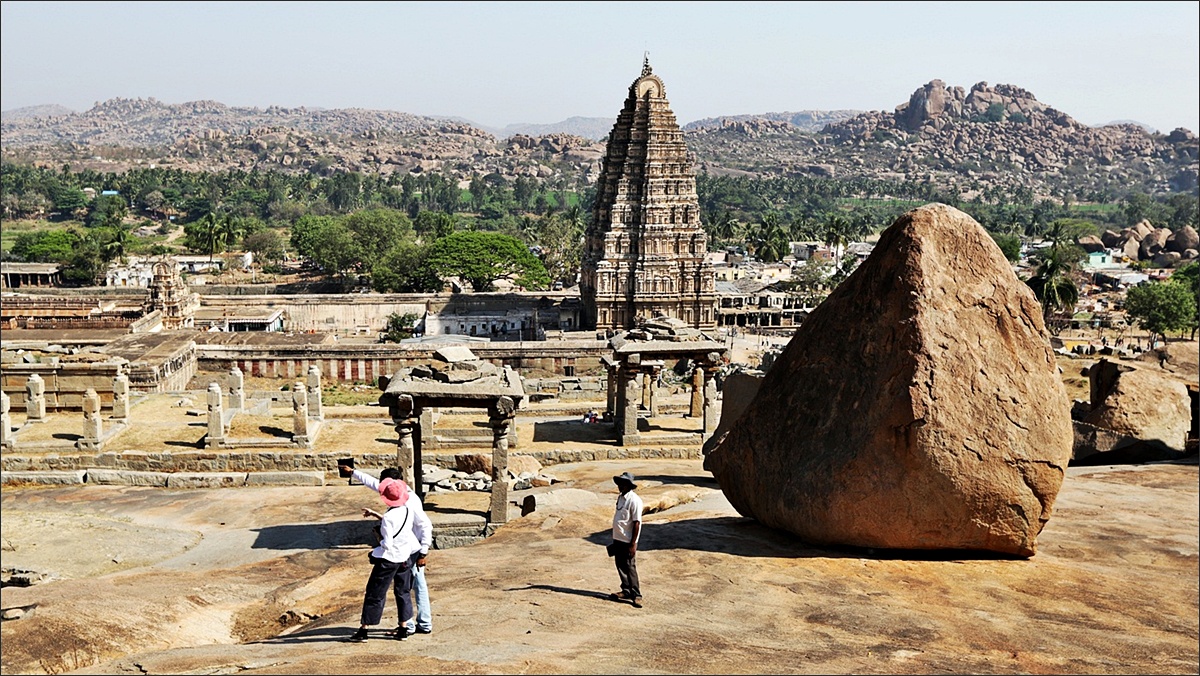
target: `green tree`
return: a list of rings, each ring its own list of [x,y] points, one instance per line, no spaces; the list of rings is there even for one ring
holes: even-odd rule
[[[1021,241],[1017,235],[1007,234],[989,233],[1009,262],[1017,262],[1020,258]]]
[[[264,230],[245,237],[243,244],[245,250],[254,254],[255,258],[260,264],[276,264],[284,258],[284,243],[282,237],[274,230]]]
[[[507,279],[520,286],[533,289],[545,289],[549,284],[550,280],[543,264],[525,245],[515,238],[497,233],[479,232],[457,232],[440,239],[430,245],[426,265],[441,278],[456,276],[470,283],[476,291],[492,291],[494,280]]]
[[[1186,282],[1147,282],[1128,289],[1125,301],[1125,309],[1127,316],[1136,320],[1145,329],[1155,336],[1161,336],[1165,342],[1167,332],[1179,332],[1195,329],[1197,317],[1197,298]]]
[[[403,313],[394,312],[388,315],[385,332],[385,340],[397,343],[405,339],[412,338],[414,334],[420,318],[416,313]]]
[[[1079,297],[1078,287],[1073,277],[1074,271],[1078,261],[1078,248],[1070,246],[1050,246],[1040,254],[1040,261],[1033,276],[1026,281],[1042,305],[1044,317],[1052,331],[1062,327],[1050,321],[1054,313],[1072,314]]]
[[[42,262],[65,263],[71,259],[73,252],[81,238],[78,231],[69,229],[50,230],[29,232],[21,232],[16,236],[11,252],[16,258],[29,262]]]
[[[372,266],[371,271],[372,286],[379,292],[399,292],[403,293],[436,291],[442,287],[438,276],[425,265],[426,247],[411,241],[402,241],[395,245]]]
[[[355,212],[344,217],[344,224],[354,235],[357,242],[367,257],[372,259],[378,253],[387,251],[397,242],[403,239],[411,239],[414,233],[412,222],[403,212],[391,209],[369,209]]]

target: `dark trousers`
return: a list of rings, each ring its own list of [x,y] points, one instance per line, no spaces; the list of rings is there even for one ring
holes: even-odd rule
[[[413,606],[411,597],[412,581],[412,559],[401,563],[397,563],[369,555],[373,568],[366,587],[360,624],[367,626],[378,625],[381,621],[384,608],[386,604],[388,588],[392,586],[399,613],[399,624],[405,624],[413,615]]]
[[[629,598],[637,598],[641,596],[640,588],[636,564],[636,554],[630,555],[628,548],[628,543],[618,542],[614,558],[621,585],[621,592]]]

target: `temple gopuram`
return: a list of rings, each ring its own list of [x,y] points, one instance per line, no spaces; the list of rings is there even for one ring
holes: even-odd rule
[[[706,235],[702,229],[693,167],[681,131],[667,99],[662,79],[653,74],[647,58],[640,75],[629,88],[628,96],[609,137],[592,220],[585,237],[580,288],[583,307],[581,322],[584,328],[602,331],[630,330],[657,316],[673,317],[696,329],[710,329],[716,326],[717,299],[713,269],[706,259]]]

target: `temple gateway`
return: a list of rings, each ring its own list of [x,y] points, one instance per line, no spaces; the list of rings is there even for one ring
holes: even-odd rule
[[[716,327],[717,300],[714,273],[706,257],[706,236],[701,227],[693,165],[660,78],[653,74],[647,59],[640,76],[631,84],[627,99],[610,134],[599,183],[594,214],[585,238],[580,288],[583,307],[581,322],[584,328],[611,331],[629,330],[656,316],[676,318],[693,328],[708,329]]]

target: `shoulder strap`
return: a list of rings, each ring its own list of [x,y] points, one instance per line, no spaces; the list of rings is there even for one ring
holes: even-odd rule
[[[408,519],[411,514],[411,510],[409,510],[405,505],[406,514],[403,522],[402,523],[401,527],[397,532],[393,534],[392,539],[396,537],[402,532],[403,532],[407,524]]]

